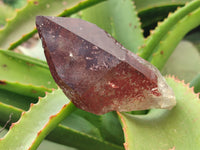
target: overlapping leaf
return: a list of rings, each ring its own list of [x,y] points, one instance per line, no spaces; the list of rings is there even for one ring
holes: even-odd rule
[[[149,60],[153,64],[159,69],[162,69],[163,66],[177,45],[186,33],[188,32],[199,25],[200,23],[199,19],[195,19],[199,16],[200,12],[200,0],[196,0],[179,9],[174,13],[170,15],[169,16],[164,22],[160,23],[159,23],[157,27],[147,39],[144,46],[140,49],[139,54],[139,55],[145,59]]]
[[[109,114],[105,116],[98,116],[78,109],[66,118],[47,136],[47,139],[61,144],[87,150],[93,149],[102,150],[100,149],[111,150],[123,150],[123,145],[122,147],[123,139],[123,134],[119,123],[117,119],[112,117],[114,115]],[[22,114],[23,109],[27,110],[29,107],[29,103],[36,101],[24,96],[9,92],[0,90],[0,118],[2,127],[6,123],[11,114],[11,121],[9,124],[17,121],[20,117],[21,112]],[[59,96],[55,93],[49,94],[52,96],[46,96],[45,101],[48,101],[48,99],[54,97],[55,107],[60,101],[58,98],[62,96],[64,100],[62,100],[61,102],[66,102],[67,104],[66,98],[64,94],[58,92]],[[110,127],[110,125],[118,125],[118,128],[116,128],[115,133],[120,137],[114,137],[113,139],[109,139],[109,135],[111,138],[112,131],[104,131]],[[37,113],[46,113],[47,108],[45,109],[40,108],[45,106],[47,102],[43,102],[39,109],[38,107]],[[115,122],[110,124],[104,124],[108,121],[103,121],[103,120],[108,120],[109,118],[109,122]],[[33,121],[36,119],[27,117],[29,121]],[[14,136],[20,133],[10,133]],[[121,139],[120,141],[114,139]],[[19,125],[19,131],[21,128]],[[105,118],[102,120],[101,117]],[[40,101],[43,101],[41,98]],[[21,139],[22,141],[25,139]],[[29,127],[29,125],[26,126]],[[33,127],[36,128],[38,127]]]
[[[0,48],[2,49],[6,49],[10,48],[11,49],[15,47],[32,36],[36,31],[37,30],[33,30],[35,26],[35,17],[38,15],[53,15],[53,16],[61,14],[65,15],[65,14],[69,15],[74,13],[85,7],[86,7],[101,1],[93,0],[56,0],[58,1],[52,0],[29,0],[27,4],[21,9],[17,10],[16,16],[8,20],[7,24],[5,25],[3,29],[0,29]],[[69,8],[69,13],[68,11]]]
[[[0,51],[0,89],[2,89],[10,91],[24,95],[33,97],[44,96],[44,92],[47,91],[51,91],[51,88],[57,88],[57,87],[51,75],[47,65],[46,62],[40,61],[40,60],[29,57],[19,54],[13,52],[5,51]]]
[[[70,102],[65,96],[60,89],[59,89],[48,95],[45,97],[40,99],[38,103],[34,105],[31,105],[30,110],[24,113],[22,113],[21,119],[16,123],[11,125],[10,129],[4,138],[0,139],[0,149],[12,149],[21,150],[32,149],[36,149],[45,136],[54,128],[58,125],[58,123],[71,113],[74,109],[76,107],[72,104]],[[12,143],[14,144],[9,144]]]
[[[144,150],[148,149],[149,150],[166,149],[185,150],[189,149],[194,150],[198,149],[200,146],[199,140],[200,130],[200,119],[199,115],[200,111],[200,105],[198,95],[194,94],[192,89],[191,89],[186,85],[184,83],[173,78],[167,77],[167,82],[173,89],[176,97],[177,103],[176,107],[171,110],[163,110],[155,109],[157,110],[152,110],[146,115],[139,115],[141,116],[127,114],[123,113],[119,114],[122,122],[125,135],[125,148],[128,150]]]

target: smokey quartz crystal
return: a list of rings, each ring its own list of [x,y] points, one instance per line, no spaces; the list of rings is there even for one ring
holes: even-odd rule
[[[95,114],[103,114],[112,111],[123,111],[144,110],[154,108],[158,108],[171,109],[176,103],[174,94],[171,88],[167,85],[165,80],[157,69],[157,68],[138,56],[127,50],[107,33],[95,25],[80,19],[72,18],[37,16],[36,20],[36,24],[40,37],[42,41],[45,54],[51,73],[55,81],[71,101],[79,108]]]

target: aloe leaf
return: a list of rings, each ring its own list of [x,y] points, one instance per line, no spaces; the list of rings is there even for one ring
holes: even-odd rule
[[[103,115],[101,115],[101,124],[100,129],[102,130],[100,130],[102,135],[105,140],[116,144],[120,146],[123,146],[124,141],[122,128],[117,115],[116,112],[110,112],[108,113],[107,113]]]
[[[144,10],[138,12],[138,15],[142,23],[142,28],[144,31],[144,36],[147,37],[149,36],[151,30],[155,28],[157,26],[157,22],[163,21],[165,17],[166,19],[167,17],[170,12],[174,12],[177,8],[178,7],[183,6],[181,5],[163,5],[165,6],[155,7],[151,7]]]
[[[51,150],[56,150],[54,149],[59,150],[78,150],[75,148],[70,147],[63,145],[47,140],[43,140],[42,142],[37,149],[38,150],[48,150],[46,149]],[[0,126],[0,138],[2,138],[8,131],[7,129],[2,129],[2,127]],[[1,128],[2,130],[1,132]]]
[[[111,112],[100,116],[83,111],[84,110],[77,109],[76,111],[69,116],[62,122],[61,121],[61,125],[66,126],[85,134],[98,138],[99,140],[103,140],[117,145],[119,146],[123,146],[124,139],[123,138],[123,132],[119,121],[117,116],[115,112]]]
[[[113,0],[108,0],[108,1],[97,5],[87,9],[82,12],[82,17],[83,19],[91,22],[96,24],[100,27],[105,30],[109,33],[118,41],[124,46],[128,49],[134,52],[138,51],[138,47],[142,45],[144,41],[142,31],[140,26],[141,24],[138,19],[136,9],[134,5],[131,0],[117,0],[119,1]]]
[[[95,4],[106,0],[81,0],[83,1],[78,0],[81,1],[76,5],[73,7],[65,9],[63,12],[56,16],[66,17],[74,14],[75,13],[76,13],[81,10]],[[15,48],[19,45],[23,43],[25,41],[26,41],[34,35],[37,31],[35,28],[34,30],[28,33],[23,35],[19,40],[13,43],[11,43],[8,49],[11,50]],[[63,4],[65,5],[67,4],[64,0]],[[46,15],[44,14],[39,14],[42,15]],[[47,6],[49,6],[48,3]]]
[[[171,110],[162,110],[157,109],[151,110],[148,114],[144,115],[134,115],[123,113],[118,113],[121,119],[122,124],[125,135],[125,145],[124,143],[126,149],[135,150],[135,149],[144,150],[149,149],[147,150],[167,149],[165,150],[172,149],[180,150],[191,149],[198,149],[200,146],[199,140],[200,130],[200,121],[199,119],[200,107],[198,95],[194,94],[193,90],[188,87],[190,86],[186,85],[182,82],[170,77],[166,78],[168,84],[173,88],[176,97],[177,105]]]
[[[10,129],[6,135],[5,137],[0,140],[0,149],[14,149],[18,150],[35,149],[39,146],[40,143],[50,131],[58,125],[58,123],[71,113],[75,108],[76,107],[72,104],[70,102],[62,92],[59,88],[58,90],[54,91],[46,96],[46,97],[40,99],[38,103],[36,104],[31,105],[30,110],[24,113],[22,113],[21,119],[10,127]],[[14,144],[10,144],[10,142],[12,143]]]
[[[200,0],[199,3],[199,9],[196,10],[192,12],[187,16],[181,20],[180,21],[180,22],[176,24],[172,30],[168,33],[163,42],[161,42],[156,53],[155,52],[152,58],[151,63],[155,65],[157,68],[161,70],[168,59],[180,41],[186,34],[188,32],[196,27],[200,25],[200,19],[198,19],[200,15]]]
[[[185,35],[187,36],[183,38],[185,39],[183,40],[186,40],[192,42],[192,43],[197,49],[200,54],[200,27],[197,27],[192,34]]]
[[[97,122],[97,120],[100,124],[100,120],[99,118],[101,117],[97,116],[94,116],[92,117],[93,114],[88,113],[79,109],[77,109],[74,113],[70,114],[67,118],[62,121],[61,124],[62,126],[66,126],[81,133],[87,134],[87,135],[98,138],[98,139],[102,140],[102,137],[100,132],[98,128],[99,127],[94,125],[92,121]],[[87,115],[88,118],[91,118],[89,119],[86,118],[83,116],[84,114]],[[82,114],[80,114],[81,112]]]
[[[145,59],[151,60],[150,59],[150,58],[154,52],[159,50],[162,51],[162,49],[158,48],[164,41],[166,36],[171,35],[172,32],[168,32],[171,30],[173,30],[175,25],[179,25],[181,21],[179,20],[184,20],[184,18],[193,18],[191,17],[186,17],[192,12],[193,12],[198,9],[200,5],[200,1],[199,0],[195,0],[180,9],[179,9],[174,13],[170,15],[169,16],[166,20],[163,21],[163,23],[158,23],[158,24],[157,28],[153,31],[152,30],[152,35],[149,36],[146,41],[144,46],[140,49],[139,54],[139,55]],[[180,37],[181,38],[175,38],[176,40],[175,40],[176,42],[168,43],[169,47],[171,46],[172,48],[175,44],[173,43],[177,43],[177,41],[177,40],[181,41],[180,40],[185,33],[185,32],[183,32]],[[187,27],[186,30],[193,28],[197,25],[195,24],[191,26],[193,27]],[[198,19],[194,19],[197,21],[196,22],[198,22]],[[183,29],[183,28],[184,27],[180,28]],[[185,29],[183,30],[185,31]],[[195,22],[194,20],[193,21]]]
[[[90,132],[87,132],[90,130],[82,130],[80,131],[73,128],[68,127],[65,123],[61,123],[63,124],[60,124],[52,131],[50,133],[46,138],[57,143],[81,149],[82,150],[94,150],[92,149],[101,150],[103,149],[108,150],[122,150],[124,149],[123,146],[120,146],[111,142],[105,140],[101,138],[99,138]],[[3,104],[3,107],[0,103],[0,113],[5,115],[3,119],[1,114],[0,119],[0,120],[5,123],[7,121],[10,114],[13,113],[12,118],[13,119],[12,122],[17,120],[19,118],[22,111],[22,110],[16,108],[8,105],[7,104]],[[82,128],[86,126],[85,121],[83,123],[79,122],[80,125],[80,123],[82,124]],[[93,128],[89,129],[92,130],[97,127],[95,127],[89,126]],[[67,118],[64,120],[67,120],[68,116]],[[76,122],[73,123],[77,123],[77,120]],[[83,119],[78,120],[79,121]],[[73,140],[76,139],[78,140]]]
[[[75,147],[82,150],[102,150],[124,150],[124,147],[114,144],[104,140],[99,139],[93,136],[91,136],[82,132],[77,131],[61,124],[59,124],[59,126],[48,135],[47,138],[48,139],[61,144],[70,146]]]
[[[123,141],[121,139],[120,144],[116,139],[123,138],[122,128],[117,128],[117,130],[113,130],[107,131],[110,125],[116,125],[117,123],[113,124],[112,122],[119,122],[117,118],[112,118],[112,115],[107,116],[103,116],[103,122],[101,117],[84,111],[79,109],[78,109],[72,113],[59,124],[47,137],[47,139],[64,145],[88,150],[91,149],[95,149],[99,150],[103,149],[112,150],[124,150],[122,145]],[[31,97],[26,97],[18,94],[3,90],[0,90],[0,123],[3,127],[12,113],[11,121],[7,127],[9,127],[11,122],[15,122],[19,119],[21,114],[24,110],[28,110],[30,103],[34,103],[38,100],[34,99],[29,98]],[[113,134],[122,133],[119,137],[114,137],[114,139],[108,139],[109,135],[114,133],[112,132],[118,132]],[[110,124],[104,123],[109,119]],[[73,139],[78,139],[78,142]],[[104,128],[103,132],[101,128]],[[103,138],[106,136],[108,138]],[[54,101],[57,103],[57,100]]]
[[[196,93],[200,93],[200,72],[190,83],[190,87],[194,87],[194,92]]]
[[[160,7],[174,5],[183,5],[187,2],[194,1],[192,0],[172,0],[174,1],[170,0],[161,0],[163,1],[157,0],[131,0],[135,2],[137,10],[140,12],[144,10],[149,9],[155,7]]]
[[[25,0],[3,0],[4,3],[14,8],[20,8],[26,4],[28,2]]]
[[[180,42],[172,54],[167,61],[162,70],[162,73],[163,75],[172,74],[179,78],[179,79],[183,80],[187,83],[189,83],[199,72],[200,74],[200,56],[198,51],[196,47],[191,42],[184,40]]]
[[[157,0],[134,0],[134,1],[136,5],[136,10],[138,11],[138,15],[141,20],[142,24],[142,28],[144,29],[144,34],[145,36],[149,35],[149,30],[155,28],[158,21],[162,21],[163,19],[167,17],[169,12],[174,12],[177,8],[178,7],[185,5],[186,2],[193,1],[191,0],[161,0],[163,1]]]
[[[7,132],[6,128],[5,130],[1,125],[0,128],[0,138],[4,136]]]
[[[40,60],[29,57],[19,54],[13,52],[5,51],[0,51],[0,89],[3,89],[29,96],[37,97],[40,95],[44,95],[45,90],[46,91],[51,91],[51,88],[57,88],[57,87],[51,75],[47,65],[46,62],[40,61]]]
[[[10,115],[12,114],[11,118],[11,122],[9,124],[13,122],[16,122],[19,118],[21,114],[21,113],[23,110],[19,108],[17,108],[8,104],[7,104],[0,102],[0,110],[1,116],[0,114],[1,125],[4,125],[7,121]]]
[[[33,98],[37,98],[39,96],[44,96],[46,91],[51,92],[52,90],[48,88],[46,88],[43,86],[37,86],[29,84],[23,84],[18,82],[14,82],[4,81],[0,80],[0,89],[6,90],[12,92],[26,96],[32,97]]]
[[[35,24],[34,25],[36,15],[58,15],[62,13],[67,14],[69,15],[78,11],[83,8],[91,5],[101,1],[93,0],[60,0],[56,1],[52,0],[29,0],[25,6],[21,9],[18,9],[16,14],[13,18],[9,19],[7,23],[2,30],[1,28],[0,31],[0,45],[1,49],[6,49],[10,47],[10,49],[15,47],[32,36],[35,32],[36,34],[36,29],[33,31]],[[83,2],[84,6],[81,5],[81,2]],[[69,9],[69,13],[67,13],[67,9]],[[20,40],[16,42],[19,38]],[[10,46],[11,43],[11,48]]]
[[[30,103],[35,103],[39,100],[36,98],[31,97],[18,94],[4,90],[0,90],[0,102],[11,106],[14,108],[14,107],[24,110],[28,111],[27,110],[29,109],[30,105]],[[0,113],[1,115],[3,112]]]
[[[0,18],[0,30],[6,23],[6,18],[10,17],[15,13],[14,9],[13,9],[10,7],[4,4],[1,4],[0,7],[0,15],[1,13]]]
[[[70,147],[56,143],[51,141],[45,140],[44,140],[37,149],[38,150],[78,150],[76,148]]]
[[[18,121],[18,120],[20,117],[22,112],[28,110],[30,106],[30,103],[35,103],[39,100],[38,99],[27,96],[22,95],[18,94],[8,91],[4,90],[0,90],[0,124],[2,125],[6,124],[7,121],[10,115],[11,115],[11,120],[8,125],[7,127],[9,127],[11,123]]]

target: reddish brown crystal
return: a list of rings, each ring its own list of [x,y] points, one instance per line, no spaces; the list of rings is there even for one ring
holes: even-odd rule
[[[103,114],[107,112],[115,110],[122,111],[142,110],[152,108],[171,108],[176,104],[172,89],[166,84],[164,79],[156,68],[149,63],[138,56],[125,49],[108,34],[104,31],[93,24],[79,19],[72,18],[50,17],[38,16],[36,19],[37,28],[44,47],[46,58],[52,74],[56,82],[75,105],[83,110],[97,114]]]

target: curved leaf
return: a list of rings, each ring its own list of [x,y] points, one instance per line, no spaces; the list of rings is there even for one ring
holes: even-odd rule
[[[200,15],[200,5],[200,1],[198,1],[199,3],[198,5],[199,7],[198,9],[192,12],[177,23],[170,32],[166,35],[165,40],[164,38],[162,42],[160,42],[158,47],[156,53],[154,53],[152,58],[151,63],[161,70],[171,54],[176,47],[180,41],[186,34],[188,32],[196,27],[200,25],[200,19],[198,19]]]
[[[123,150],[122,141],[119,142],[117,139],[123,138],[122,130],[120,126],[114,130],[107,131],[110,125],[113,125],[113,123],[109,124],[105,124],[104,120],[109,119],[109,122],[115,122],[115,126],[119,122],[117,118],[112,118],[112,115],[107,115],[110,117],[102,116],[105,119],[101,120],[101,116],[99,116],[89,113],[79,109],[71,114],[52,131],[47,137],[47,139],[64,145],[87,150],[91,149],[102,150],[102,149],[109,150]],[[11,122],[15,122],[20,118],[21,113],[29,108],[31,102],[35,103],[36,101],[34,99],[10,92],[4,90],[0,90],[0,125],[4,126],[8,119],[11,114],[12,114],[10,123],[6,126],[9,127]],[[120,132],[121,133],[119,137],[110,136],[110,134],[116,134]],[[57,98],[54,102],[57,103]],[[78,143],[76,140],[73,139],[78,139]],[[113,139],[109,139],[109,137],[112,138]]]
[[[1,13],[0,18],[0,30],[6,23],[6,18],[11,17],[14,13],[15,15],[15,11],[10,7],[4,4],[1,4],[0,7],[0,15]]]
[[[51,91],[51,88],[57,88],[57,87],[51,75],[47,65],[46,62],[40,61],[40,60],[29,57],[19,54],[13,52],[5,51],[0,50],[0,89],[4,89],[10,91],[15,92],[20,94],[34,97],[43,96],[45,91]]]
[[[61,121],[61,125],[68,127],[69,127],[73,130],[75,130],[88,135],[99,139],[100,140],[112,143],[122,147],[123,145],[124,140],[123,137],[123,132],[119,121],[117,116],[115,112],[110,112],[106,114],[98,116],[94,114],[83,111],[84,110],[77,109],[76,111],[69,116],[62,122]]]
[[[180,79],[185,81],[187,83],[191,81],[199,72],[200,74],[200,56],[196,47],[191,42],[183,40],[184,41],[181,41],[177,47],[167,61],[164,67],[163,66],[162,73],[163,75],[172,74],[176,76]],[[198,84],[198,81],[197,82]]]
[[[165,37],[169,35],[172,35],[173,32],[168,32],[171,30],[175,31],[173,29],[173,27],[176,25],[181,25],[180,20],[184,20],[184,18],[191,18],[193,17],[188,17],[191,12],[195,12],[196,9],[197,11],[200,5],[200,1],[198,0],[196,0],[179,9],[174,13],[169,15],[169,17],[161,23],[160,24],[159,22],[157,27],[151,34],[147,39],[144,46],[140,49],[139,54],[142,58],[150,60],[152,56],[153,53],[159,50],[162,51],[162,49],[158,47],[161,45],[162,45],[162,40],[163,42],[165,41]],[[167,43],[170,48],[174,46],[178,39],[178,41],[179,41],[185,33],[181,31],[180,35],[182,35],[181,37],[173,39],[176,42],[168,43]],[[193,27],[188,26],[187,29],[188,32],[188,28],[191,29],[195,27],[197,25],[195,24],[191,26]],[[195,20],[191,20],[197,23],[198,21],[197,17]],[[182,28],[180,28],[184,31],[185,29],[183,30],[183,26]],[[165,51],[164,55],[166,53]],[[162,53],[161,54],[162,56]]]
[[[32,104],[29,111],[22,113],[21,119],[16,123],[11,125],[10,129],[4,138],[0,139],[0,149],[13,149],[17,150],[36,149],[40,143],[50,131],[58,125],[58,123],[71,113],[75,108],[76,107],[72,104],[70,102],[65,96],[59,88],[58,90],[54,91],[50,94],[43,98],[42,97],[36,105]],[[14,143],[12,144],[9,143]]]
[[[137,9],[139,12],[147,9],[158,7],[173,5],[183,5],[187,2],[194,1],[192,0],[131,0],[134,1],[137,7]]]
[[[25,0],[3,0],[4,3],[14,8],[20,8],[26,4],[28,2]]]
[[[138,12],[138,16],[140,17],[142,24],[142,28],[143,28],[145,32],[144,33],[145,36],[149,35],[149,30],[155,28],[158,21],[161,21],[168,16],[169,12],[174,12],[177,8],[178,7],[185,5],[186,2],[193,1],[191,0],[160,0],[134,0],[134,1],[136,5],[136,9]]]
[[[38,99],[31,97],[18,94],[4,90],[0,90],[0,103],[3,105],[4,104],[9,106],[13,108],[13,109],[15,108],[21,110],[19,111],[25,110],[27,111],[29,109],[30,105],[30,103],[35,103],[39,100]],[[5,112],[4,115],[1,116],[0,118],[1,122],[3,118],[8,116],[6,114]],[[5,111],[3,107],[0,110],[0,114],[3,114],[3,109]],[[14,111],[13,113],[15,113]],[[17,121],[16,119],[15,121]]]
[[[190,86],[190,87],[194,87],[194,91],[197,93],[200,93],[200,74],[199,74],[191,81]]]
[[[110,142],[99,139],[93,136],[91,136],[82,132],[77,131],[61,124],[59,124],[59,126],[48,135],[47,138],[48,139],[61,144],[75,147],[82,150],[120,150],[124,150],[124,147],[111,143]]]
[[[21,43],[29,38],[35,33],[36,33],[36,28],[33,32],[33,30],[35,26],[35,17],[38,15],[56,15],[61,14],[63,11],[63,15],[66,14],[71,14],[76,12],[83,8],[98,2],[100,2],[101,1],[93,0],[56,0],[58,1],[52,0],[29,0],[27,4],[21,9],[17,10],[16,16],[12,17],[14,18],[9,19],[7,23],[3,29],[0,29],[0,48],[2,49],[6,49],[10,47],[10,49],[12,49]],[[83,2],[83,6],[82,6],[80,2]],[[69,13],[67,10],[65,9],[69,9]],[[19,38],[20,40],[16,42]],[[10,46],[11,43],[11,48]]]
[[[200,110],[200,105],[198,96],[186,85],[184,83],[177,80],[173,78],[168,77],[166,79],[169,85],[173,88],[177,101],[177,105],[171,110],[163,110],[155,109],[157,110],[152,110],[146,115],[132,115],[124,113],[118,113],[121,119],[125,136],[125,142],[126,140],[125,146],[127,150],[155,150],[162,149],[167,150],[171,149],[180,150],[188,150],[186,149],[194,150],[199,149],[200,145],[199,141],[200,129],[200,120],[199,116]]]

